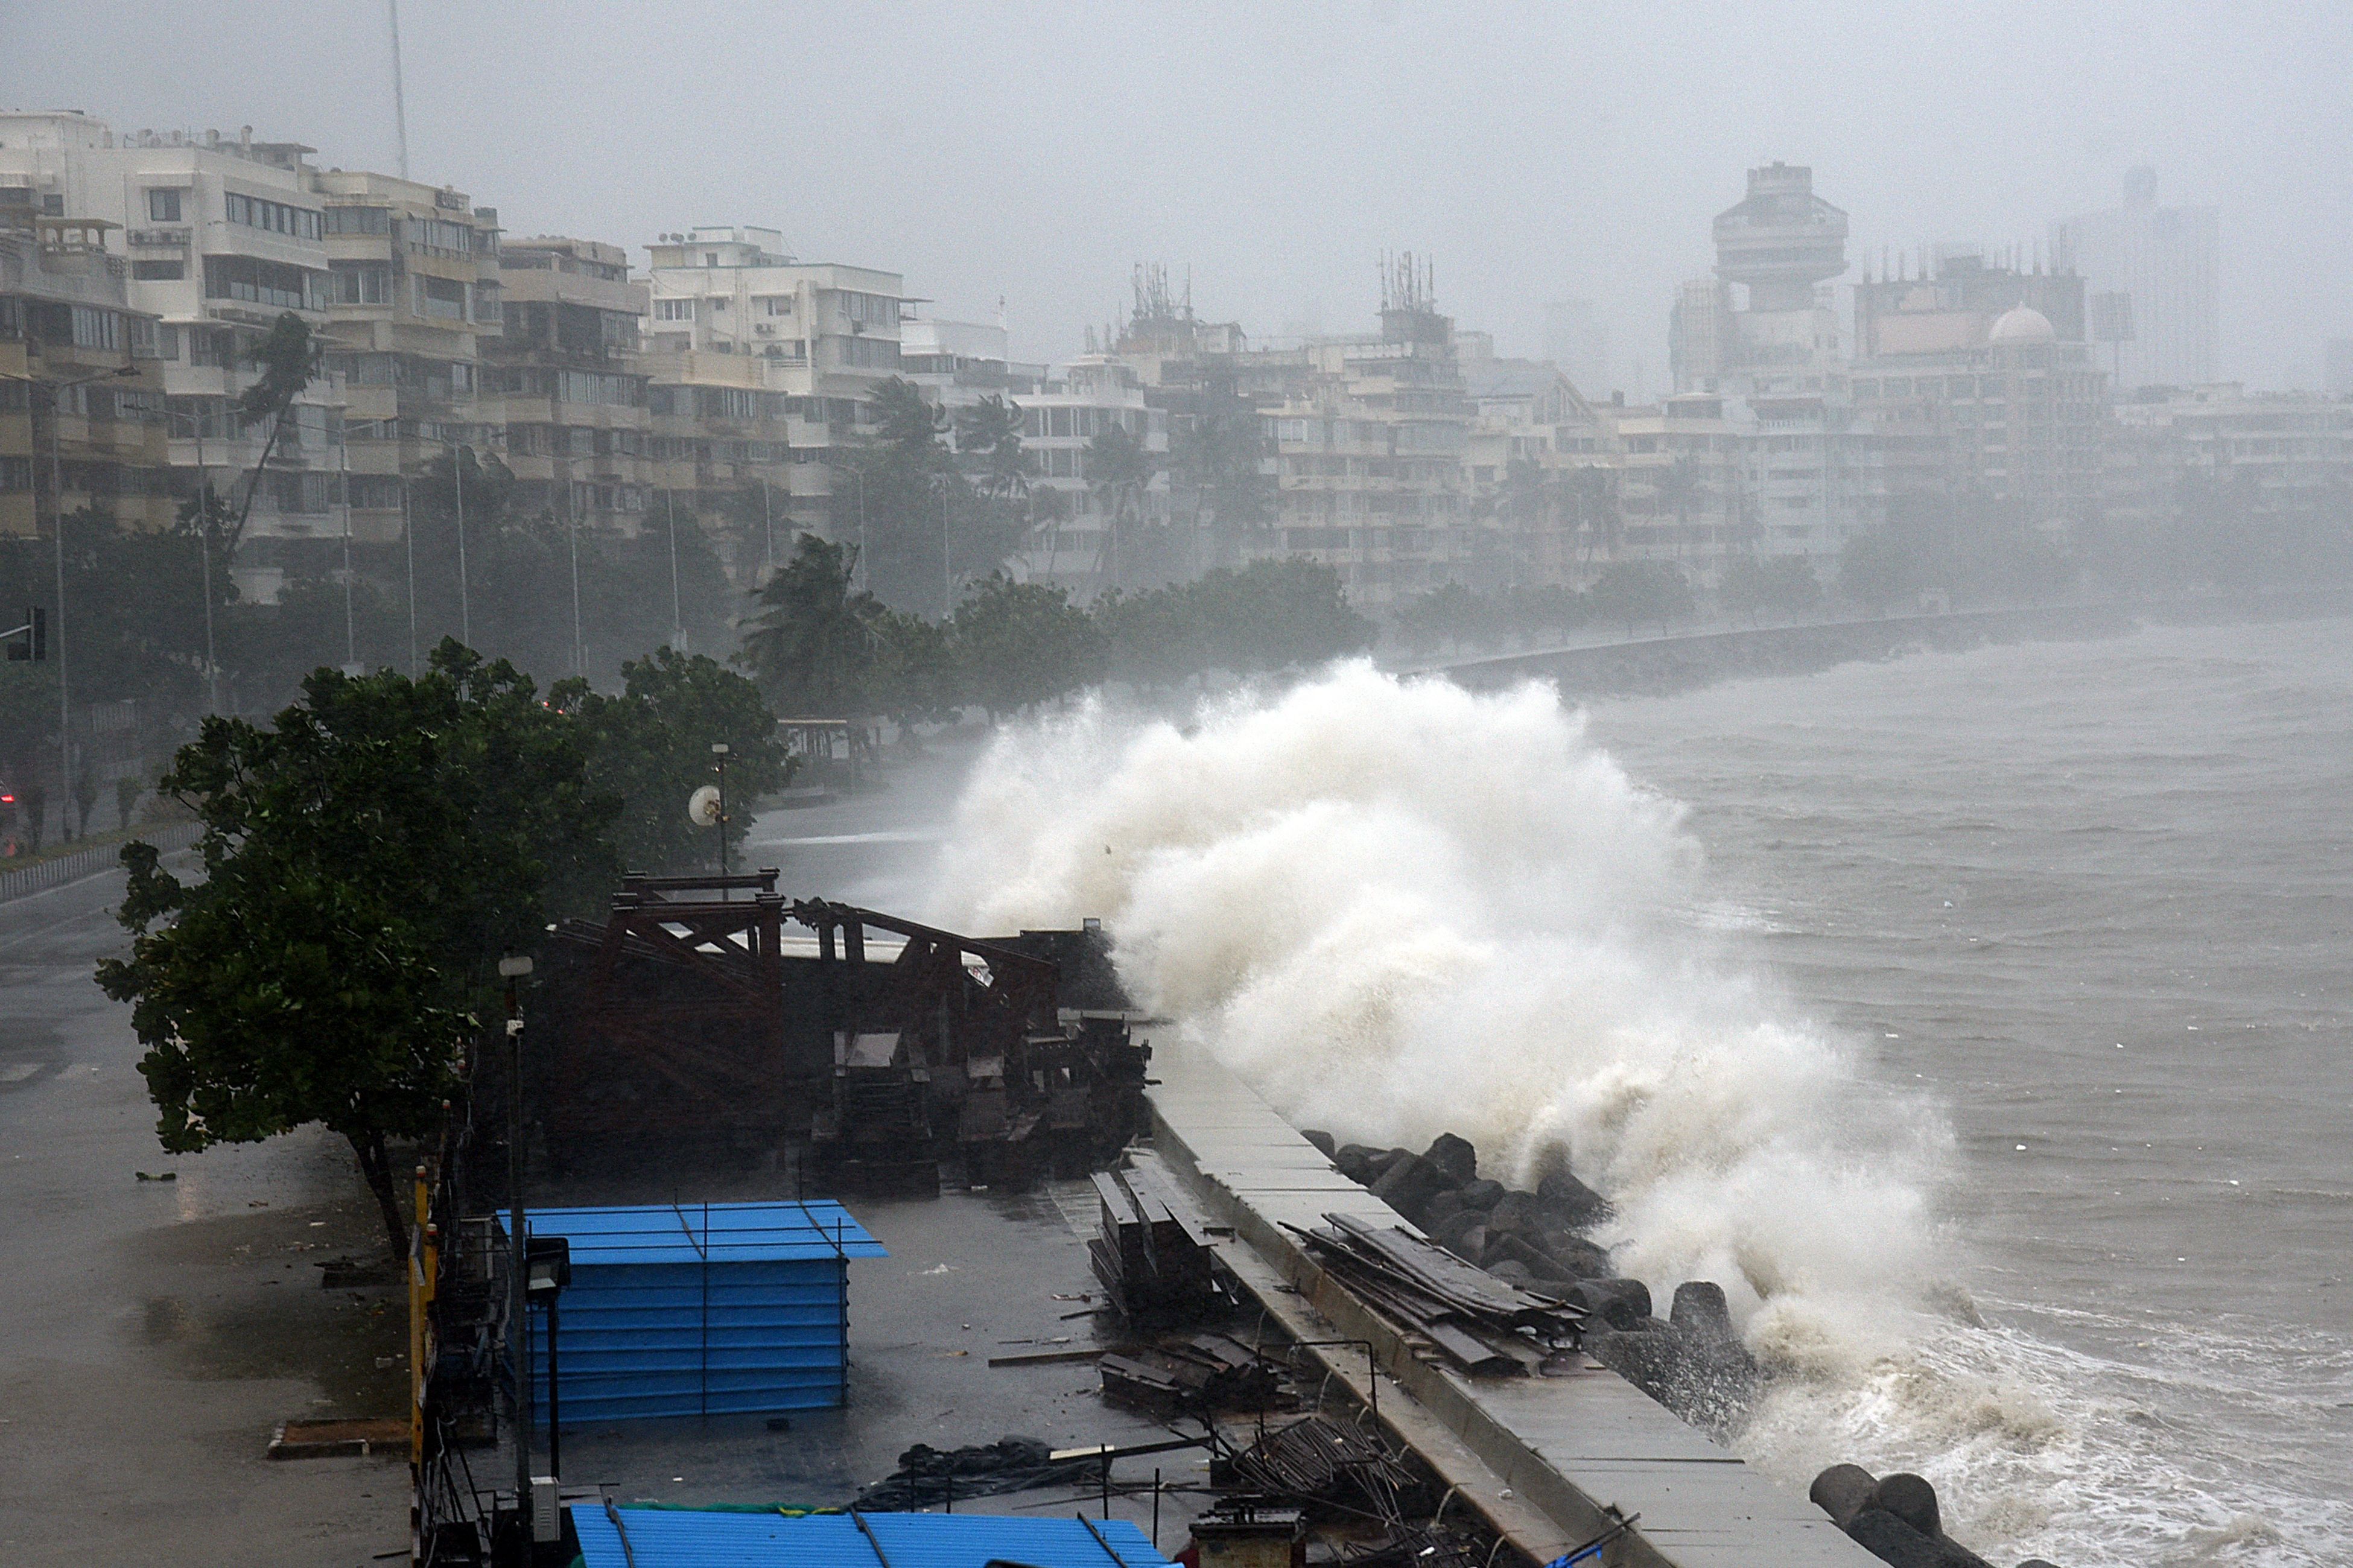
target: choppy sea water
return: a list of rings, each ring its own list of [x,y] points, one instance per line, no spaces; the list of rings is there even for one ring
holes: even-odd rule
[[[1301,1121],[1384,1142],[1468,1131],[1497,1167],[1558,1140],[1621,1202],[1621,1262],[1661,1286],[1705,1276],[1731,1286],[1749,1339],[1783,1373],[1740,1448],[1794,1486],[1833,1459],[1922,1470],[1938,1484],[1952,1533],[2000,1564],[2036,1553],[2068,1567],[2353,1561],[2353,1092],[2348,1081],[2353,626],[2340,621],[2194,629],[1931,656],[1596,706],[1579,721],[1537,692],[1482,699],[1343,669],[1289,690],[1236,694],[1176,724],[1093,702],[1007,732],[971,766],[911,772],[892,795],[762,821],[796,882],[983,931],[1109,918],[1127,978]]]
[[[1697,915],[1774,978],[1792,1006],[1864,1047],[1863,1070],[1890,1089],[1927,1089],[1956,1133],[1940,1205],[1985,1328],[1954,1327],[1884,1373],[1877,1433],[1868,1400],[1855,1412],[1854,1441],[1926,1449],[1957,1528],[2073,1563],[2342,1563],[2353,1558],[2353,622],[2147,629],[2117,639],[1978,649],[1595,706],[1588,731],[1643,784],[1683,803],[1709,859],[1708,906]],[[1922,1427],[1920,1409],[1942,1402],[1946,1426]]]

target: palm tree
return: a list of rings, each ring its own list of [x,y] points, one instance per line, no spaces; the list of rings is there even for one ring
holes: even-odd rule
[[[1019,500],[1029,489],[1028,466],[1023,448],[1023,412],[999,395],[992,395],[957,412],[955,422],[957,451],[966,460],[978,489],[985,495],[997,500]]]
[[[1157,468],[1152,458],[1137,438],[1122,426],[1113,426],[1092,439],[1086,450],[1086,470],[1090,488],[1104,505],[1113,586],[1118,585],[1121,571],[1121,525],[1132,509],[1140,516],[1142,498]],[[1098,557],[1098,573],[1102,573],[1102,561]]]

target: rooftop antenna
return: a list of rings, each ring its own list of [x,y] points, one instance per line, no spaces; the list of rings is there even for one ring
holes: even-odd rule
[[[406,120],[397,0],[387,0],[391,46],[391,62],[397,143],[397,164],[400,176],[406,181],[410,176],[410,168]]]

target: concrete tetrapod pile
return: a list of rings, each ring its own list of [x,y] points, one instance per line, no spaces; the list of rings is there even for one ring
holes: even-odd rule
[[[1456,1257],[1515,1287],[1559,1300],[1587,1314],[1582,1342],[1588,1353],[1695,1426],[1722,1435],[1736,1424],[1754,1396],[1757,1369],[1734,1333],[1721,1287],[1708,1281],[1679,1285],[1665,1320],[1654,1316],[1651,1295],[1643,1281],[1614,1277],[1608,1252],[1587,1235],[1609,1212],[1606,1201],[1557,1162],[1530,1191],[1514,1190],[1478,1175],[1476,1149],[1467,1139],[1442,1133],[1424,1152],[1336,1144],[1328,1133],[1303,1129],[1303,1136],[1326,1153],[1339,1172],[1366,1187]]]
[[[1736,1426],[1753,1402],[1759,1379],[1756,1364],[1733,1331],[1724,1290],[1712,1281],[1687,1281],[1678,1286],[1666,1320],[1654,1317],[1651,1294],[1643,1281],[1614,1277],[1608,1251],[1589,1238],[1589,1230],[1609,1214],[1608,1202],[1556,1162],[1529,1193],[1478,1177],[1475,1147],[1459,1135],[1442,1134],[1423,1152],[1336,1143],[1326,1131],[1301,1130],[1339,1172],[1366,1187],[1451,1253],[1514,1286],[1583,1309],[1585,1352],[1693,1425],[1725,1437]],[[1894,1568],[1990,1568],[1985,1561],[1944,1535],[1934,1487],[1919,1476],[1901,1472],[1878,1479],[1858,1466],[1840,1464],[1818,1476],[1809,1495],[1853,1541]],[[2019,1568],[2053,1568],[2038,1558]]]
[[[1811,1484],[1809,1498],[1856,1542],[1894,1568],[1990,1568],[1985,1560],[1952,1541],[1942,1531],[1939,1504],[1932,1484],[1914,1473],[1894,1473],[1879,1479],[1857,1465],[1841,1464],[1825,1468]],[[2054,1568],[2042,1559],[2029,1559],[2018,1568]]]

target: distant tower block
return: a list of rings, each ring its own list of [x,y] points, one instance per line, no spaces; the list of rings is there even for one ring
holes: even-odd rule
[[[1723,282],[1747,286],[1751,311],[1793,311],[1811,309],[1815,286],[1846,272],[1847,214],[1811,194],[1811,168],[1777,163],[1747,172],[1747,198],[1714,219],[1714,237],[1717,254],[1715,272]]]

